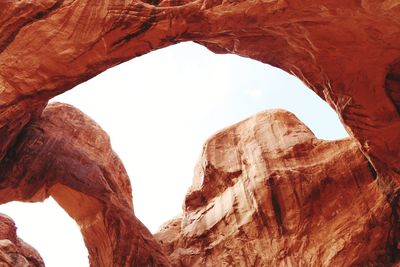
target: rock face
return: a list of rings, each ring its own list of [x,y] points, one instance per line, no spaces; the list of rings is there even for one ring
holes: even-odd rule
[[[326,141],[316,139],[312,132],[291,113],[279,110],[260,113],[220,132],[208,140],[196,168],[193,184],[186,197],[182,215],[165,224],[155,236],[171,258],[174,266],[389,266],[397,256],[397,243],[393,243],[393,215],[384,195],[379,191],[374,170],[352,140]]]
[[[42,259],[36,250],[19,238],[17,237],[15,224],[13,220],[4,214],[0,214],[0,266],[5,267],[43,267],[45,266]]]
[[[245,179],[244,171],[258,166],[239,168],[232,155],[232,166],[205,169],[209,178],[222,177],[208,193],[201,188],[210,181],[195,181],[192,193],[188,194],[181,229],[173,229],[183,237],[171,246],[180,250],[195,249],[189,244],[198,233],[211,233],[207,227],[219,221],[224,211],[211,215],[204,210],[205,221],[196,226],[187,219],[202,220],[194,214],[219,197],[235,203],[231,196],[239,193],[240,181],[268,181],[264,189],[248,188],[250,193],[266,197],[275,213],[275,223],[270,210],[265,212],[273,254],[294,261],[284,255],[318,255],[315,263],[333,264],[345,257],[338,251],[349,251],[349,239],[358,240],[350,229],[366,225],[366,241],[357,244],[347,258],[361,264],[362,244],[367,243],[377,250],[365,257],[372,262],[387,262],[388,248],[392,250],[391,262],[397,260],[400,235],[399,207],[400,169],[400,62],[400,4],[398,0],[329,0],[208,1],[192,1],[46,0],[38,1],[0,1],[0,203],[16,200],[37,201],[51,194],[81,226],[93,266],[169,265],[168,261],[152,237],[134,216],[129,182],[121,164],[112,151],[105,135],[94,123],[72,108],[60,105],[45,108],[49,99],[98,74],[110,67],[153,50],[183,41],[195,41],[218,53],[234,53],[276,66],[299,77],[336,110],[354,140],[325,144],[327,151],[343,156],[330,164],[339,170],[344,169],[346,174],[330,174],[330,179],[310,182],[311,194],[317,194],[316,184],[322,183],[330,198],[329,205],[348,205],[362,219],[347,218],[351,210],[344,211],[343,220],[353,222],[345,233],[332,232],[346,229],[332,224],[335,220],[314,216],[307,222],[304,215],[285,213],[287,208],[281,198],[293,190],[285,183],[289,180],[278,161],[275,175],[267,165],[266,175]],[[316,252],[307,250],[311,246],[291,240],[302,235],[302,228],[340,237],[328,255],[323,254],[327,245],[315,234]],[[353,173],[363,173],[366,165],[377,181],[369,183],[364,173],[357,191],[349,185]],[[302,194],[295,209],[313,213],[315,207]],[[314,153],[323,146],[312,148],[301,136],[292,146]],[[235,206],[251,213],[263,205],[244,202]],[[276,242],[286,242],[291,250],[277,255]],[[358,195],[363,195],[371,213],[357,213],[363,204]],[[388,231],[386,239],[375,234],[375,228]],[[227,162],[224,158],[212,160],[214,167]],[[304,182],[294,175],[293,188]],[[242,216],[237,225],[246,225],[247,216]],[[340,203],[342,194],[353,201]],[[370,164],[356,151],[357,145]],[[349,166],[340,161],[354,159]],[[369,217],[375,218],[371,224],[364,223]],[[381,209],[382,215],[373,215],[376,209]],[[325,203],[322,194],[316,203]],[[265,157],[254,157],[254,164]],[[325,230],[325,224],[330,225],[332,231]],[[333,183],[338,188],[330,192]],[[294,222],[304,224],[301,229]],[[259,261],[269,262],[265,257]]]

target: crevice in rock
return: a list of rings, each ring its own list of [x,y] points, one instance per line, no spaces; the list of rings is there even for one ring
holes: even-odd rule
[[[149,18],[142,23],[136,31],[125,36],[115,41],[112,45],[113,48],[117,47],[122,44],[126,43],[135,38],[143,34],[149,30],[154,24],[156,22],[156,18],[155,9],[153,9]],[[154,48],[149,45],[149,46],[152,50]],[[157,4],[156,0],[152,1]]]
[[[280,235],[284,235],[286,231],[284,224],[283,225],[282,211],[280,206],[278,194],[274,179],[276,178],[274,177],[270,177],[267,181],[268,185],[270,186],[271,192],[271,198],[272,206],[274,211],[276,222],[278,226]]]
[[[372,175],[374,180],[376,180],[378,175],[374,167],[371,163],[370,161],[367,162],[369,170],[370,171]]]

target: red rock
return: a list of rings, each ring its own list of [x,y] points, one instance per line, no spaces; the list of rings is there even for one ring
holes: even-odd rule
[[[85,218],[92,222],[96,213],[91,212],[100,210],[105,221],[126,227],[129,242],[123,242],[122,248],[110,243],[101,244],[90,236],[110,234],[113,241],[118,227],[111,227],[110,233],[104,233],[104,224],[97,225],[99,233],[86,233],[88,248],[99,246],[100,255],[91,250],[91,260],[99,264],[122,264],[120,252],[129,251],[129,259],[138,258],[142,263],[150,260],[150,255],[155,255],[154,261],[163,264],[168,261],[159,250],[151,236],[134,217],[126,175],[111,177],[117,166],[123,166],[113,157],[108,143],[103,139],[97,142],[105,142],[98,151],[84,143],[85,138],[92,138],[98,129],[85,119],[85,126],[71,124],[66,132],[62,124],[67,118],[54,116],[55,124],[47,124],[53,107],[41,114],[49,99],[98,74],[110,67],[153,50],[183,41],[195,41],[218,53],[233,53],[255,59],[278,67],[297,76],[336,110],[350,134],[357,142],[348,146],[355,151],[359,147],[377,174],[377,180],[363,195],[374,198],[375,194],[383,194],[387,207],[392,215],[387,221],[378,221],[379,227],[386,229],[388,221],[392,225],[391,244],[400,243],[399,203],[400,173],[400,118],[399,114],[400,54],[400,5],[397,0],[329,1],[294,0],[280,1],[167,1],[123,2],[115,0],[95,1],[48,0],[38,1],[0,1],[0,155],[1,201],[21,200],[38,201],[53,193],[65,209],[82,225],[86,225]],[[240,176],[237,172],[219,173],[219,169],[206,169],[212,174],[224,177],[204,196],[196,182],[188,198],[185,212],[202,207],[212,198],[221,196],[230,180],[235,181]],[[138,240],[149,240],[140,257],[133,256]],[[78,148],[65,144],[65,140],[77,140]],[[77,201],[71,195],[82,200],[82,212],[76,209]],[[42,141],[51,152],[51,159],[41,148]],[[397,260],[399,250],[392,247],[393,261]],[[81,177],[87,177],[96,181],[89,184]],[[41,128],[33,128],[43,124],[47,130],[43,134]],[[53,170],[53,160],[58,169]],[[75,126],[80,129],[76,136]],[[120,217],[115,223],[113,216]]]
[[[395,216],[377,184],[376,175],[368,161],[359,150],[355,141],[350,140],[328,141],[318,140],[309,129],[292,114],[281,109],[262,113],[221,131],[208,140],[196,168],[192,186],[185,199],[183,214],[161,227],[160,232],[155,235],[175,266],[389,266],[397,255],[397,243],[393,243],[393,237],[390,233],[397,231],[391,223]]]
[[[360,142],[360,147],[380,174],[385,186],[394,183],[388,194],[397,194],[397,184],[400,179],[400,125],[398,93],[398,73],[400,57],[400,6],[397,0],[377,1],[373,0],[355,1],[244,1],[235,3],[216,1],[195,2],[183,1],[178,3],[169,1],[143,2],[123,2],[112,0],[97,2],[90,1],[48,0],[35,3],[26,0],[15,2],[4,1],[0,3],[0,29],[2,33],[0,40],[0,159],[4,155],[22,127],[39,114],[48,99],[94,76],[112,66],[156,49],[182,41],[195,41],[218,53],[233,53],[252,58],[281,68],[297,76],[336,109],[351,135]]]
[[[28,244],[24,242],[24,241],[17,237],[15,224],[13,220],[4,214],[0,214],[0,265],[6,267],[45,267],[44,263],[38,252]]]
[[[135,217],[132,202],[132,197],[130,181],[124,168],[117,155],[112,151],[108,135],[93,121],[75,108],[65,104],[52,104],[47,106],[40,119],[34,121],[25,127],[11,153],[7,154],[0,165],[1,172],[0,187],[0,203],[5,203],[12,200],[25,201],[41,201],[51,195],[60,205],[79,225],[89,253],[90,265],[98,267],[123,266],[144,266],[148,264],[159,266],[169,266],[169,261],[163,254],[158,244],[144,225]]]

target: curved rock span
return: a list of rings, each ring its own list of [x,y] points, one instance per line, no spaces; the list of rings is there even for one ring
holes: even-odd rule
[[[23,1],[1,1],[0,6],[0,106],[0,158],[2,158],[24,125],[40,113],[48,99],[92,77],[114,65],[159,48],[183,41],[195,41],[218,53],[233,53],[252,58],[278,67],[297,76],[336,109],[351,135],[358,140],[362,149],[378,172],[397,187],[400,169],[400,127],[398,90],[399,86],[400,38],[400,5],[397,0],[329,1],[297,0],[243,1],[131,1],[105,0],[101,1],[85,0],[45,0],[37,2]]]
[[[125,170],[117,155],[112,151],[108,135],[94,122],[78,110],[69,105],[56,103],[48,106],[38,120],[33,121],[21,132],[17,143],[0,164],[1,173],[0,180],[0,203],[5,203],[12,200],[25,201],[41,201],[51,195],[60,205],[79,225],[87,247],[91,266],[145,266],[149,263],[154,262],[159,266],[168,261],[148,230],[134,215],[130,182]]]
[[[36,1],[0,1],[0,203],[13,200],[40,201],[51,194],[79,224],[88,247],[92,266],[130,266],[182,264],[212,264],[215,259],[225,263],[247,260],[246,264],[287,264],[304,261],[318,265],[387,264],[397,262],[399,253],[400,123],[400,3],[396,0],[315,1],[310,0],[226,1],[188,1],[48,0]],[[107,136],[95,123],[71,107],[58,104],[45,108],[49,99],[117,64],[151,51],[183,41],[195,41],[218,53],[234,53],[276,66],[297,76],[336,110],[354,141],[323,142],[315,139],[289,115],[264,115],[280,117],[277,124],[265,137],[275,141],[260,141],[261,130],[248,137],[245,130],[240,136],[227,130],[226,137],[211,138],[201,162],[192,188],[186,199],[184,213],[161,232],[162,248],[134,215],[129,180],[121,163],[111,149]],[[251,247],[271,253],[246,258]],[[291,121],[303,131],[292,130],[280,135],[292,126],[285,120]],[[237,151],[247,149],[252,142],[261,143],[253,146],[255,153]],[[243,245],[233,237],[238,235],[250,241]],[[233,250],[231,255],[218,252],[220,247]],[[230,147],[237,147],[230,154],[224,150]],[[235,131],[250,123],[244,121]],[[253,128],[263,128],[256,123]]]

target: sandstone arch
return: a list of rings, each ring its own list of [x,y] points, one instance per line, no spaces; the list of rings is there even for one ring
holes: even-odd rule
[[[19,141],[12,152],[6,155],[1,164],[0,203],[5,203],[12,200],[27,201],[41,201],[51,195],[79,225],[89,252],[90,266],[144,266],[152,263],[156,266],[167,266],[168,262],[167,258],[161,253],[161,249],[147,229],[134,215],[130,182],[125,170],[117,155],[113,152],[107,135],[99,126],[81,112],[69,105],[55,103],[48,106],[39,119],[31,122],[19,136]]]
[[[397,101],[398,89],[391,81],[397,82],[397,65],[392,65],[400,56],[400,6],[395,0],[375,1],[303,1],[291,0],[226,2],[222,1],[153,1],[149,2],[106,0],[101,1],[83,0],[44,0],[39,2],[25,1],[3,1],[0,5],[0,112],[0,148],[2,195],[3,203],[12,199],[29,200],[41,199],[49,193],[43,189],[44,182],[51,187],[56,181],[41,177],[42,181],[36,186],[33,178],[25,179],[23,174],[11,177],[6,173],[12,169],[17,173],[21,171],[15,163],[21,161],[17,148],[27,144],[35,151],[34,139],[24,139],[24,134],[30,131],[35,122],[42,123],[42,112],[50,98],[80,83],[117,64],[156,49],[182,41],[191,40],[204,45],[216,53],[233,53],[248,57],[276,66],[297,76],[335,108],[351,135],[358,140],[360,148],[378,174],[379,188],[385,195],[394,215],[398,214],[400,167],[400,120]],[[125,191],[116,198],[127,208],[130,204]],[[391,224],[398,228],[398,216],[394,216]],[[398,233],[391,233],[393,243],[398,242]],[[62,192],[64,188],[55,187],[53,193]],[[30,138],[42,135],[37,130]],[[27,185],[17,190],[21,182]],[[97,188],[87,188],[89,192]],[[160,251],[160,261],[164,257]],[[79,218],[79,214],[72,215]]]
[[[364,152],[368,154],[377,171],[398,181],[399,157],[399,116],[393,103],[386,94],[383,86],[388,66],[399,56],[399,5],[394,1],[329,1],[325,3],[312,1],[223,2],[200,1],[179,3],[164,1],[147,3],[138,1],[125,2],[117,1],[62,1],[48,0],[37,3],[21,1],[17,3],[2,2],[1,40],[0,69],[1,115],[0,127],[2,136],[1,151],[3,155],[21,128],[44,107],[47,100],[53,96],[60,93],[114,65],[155,49],[186,40],[192,40],[204,45],[218,53],[234,53],[274,65],[296,75],[335,108],[352,135],[358,139]]]

